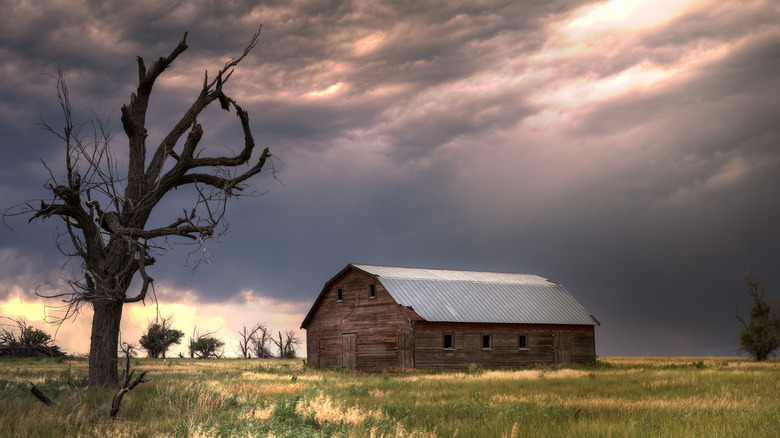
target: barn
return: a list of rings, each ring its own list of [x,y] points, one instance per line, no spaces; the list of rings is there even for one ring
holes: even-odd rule
[[[345,367],[371,372],[412,369],[466,369],[472,364],[487,368],[520,368],[538,366],[565,366],[586,361],[595,355],[595,326],[600,323],[561,285],[535,275],[523,274],[413,268],[350,264],[325,284],[300,327],[306,330],[307,362],[313,368]]]

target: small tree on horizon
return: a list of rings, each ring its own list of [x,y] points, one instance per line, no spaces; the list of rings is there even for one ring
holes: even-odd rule
[[[255,358],[269,358],[274,357],[270,349],[272,333],[265,324],[259,324],[258,329],[254,334],[250,340],[250,344],[251,350],[254,354]]]
[[[53,342],[51,335],[40,329],[35,328],[29,325],[24,318],[12,316],[2,318],[12,322],[9,324],[0,324],[0,357],[58,357],[67,355]]]
[[[224,341],[212,336],[201,336],[190,345],[190,350],[195,358],[203,359],[212,358],[217,358],[222,357],[222,350],[224,346]]]
[[[205,359],[222,357],[225,343],[220,339],[214,336],[213,335],[217,332],[208,332],[204,334],[200,334],[197,329],[197,326],[193,330],[193,336],[189,338],[189,344],[188,346],[190,358]]]
[[[254,349],[253,345],[260,341],[257,340],[258,336],[262,339],[266,336],[267,329],[264,324],[259,323],[249,330],[245,325],[238,333],[240,337],[238,344],[239,352],[244,359],[251,358]],[[264,357],[262,349],[255,352],[255,357],[260,358]]]
[[[276,339],[272,339],[273,342],[277,347],[279,351],[279,359],[290,358],[295,358],[296,356],[295,347],[301,342],[294,330],[288,328],[283,335],[281,331],[278,332],[278,342]]]
[[[738,341],[740,350],[749,354],[759,361],[766,360],[780,345],[780,315],[767,304],[764,298],[766,293],[767,285],[756,274],[755,278],[747,271],[744,275],[745,292],[752,298],[754,305],[749,314],[749,319],[745,320],[738,311],[737,318],[743,328]]]
[[[140,339],[139,343],[144,350],[146,350],[148,357],[153,358],[166,357],[166,352],[172,345],[180,343],[184,335],[183,331],[171,328],[172,320],[172,316],[162,317],[158,316],[155,321],[150,323],[145,334]]]

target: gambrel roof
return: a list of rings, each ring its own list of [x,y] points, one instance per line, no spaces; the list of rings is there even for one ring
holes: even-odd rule
[[[398,304],[410,309],[424,320],[442,322],[539,324],[598,325],[596,319],[561,285],[535,275],[524,274],[396,267],[355,264],[349,264],[335,279],[350,268],[355,268],[376,278]],[[312,314],[316,303],[304,321],[303,326]]]

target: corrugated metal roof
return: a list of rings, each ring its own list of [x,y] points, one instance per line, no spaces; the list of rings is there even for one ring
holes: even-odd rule
[[[428,321],[487,323],[563,324],[596,325],[590,315],[563,286],[535,275],[507,273],[409,268],[368,265],[352,265],[357,268],[376,276],[384,287],[399,304],[408,307]]]

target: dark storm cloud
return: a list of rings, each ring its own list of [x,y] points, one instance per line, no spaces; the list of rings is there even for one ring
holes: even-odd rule
[[[59,121],[50,75],[61,66],[80,116],[88,116],[84,107],[112,116],[116,146],[125,147],[116,110],[128,100],[137,79],[136,54],[147,62],[169,53],[187,31],[189,47],[158,84],[152,106],[149,144],[152,148],[197,93],[205,71],[214,72],[241,49],[262,22],[261,44],[239,67],[225,89],[249,111],[258,145],[272,147],[279,181],[265,175],[251,189],[264,194],[229,204],[230,231],[204,253],[182,245],[158,261],[152,272],[166,301],[189,289],[204,303],[240,301],[242,290],[295,302],[313,300],[326,280],[350,262],[535,273],[562,283],[605,324],[597,330],[599,354],[731,354],[742,271],[749,267],[771,283],[778,276],[780,161],[777,124],[780,60],[777,6],[770,2],[691,4],[661,20],[617,23],[578,8],[595,2],[262,2],[53,2],[44,10],[16,0],[2,18],[1,68],[9,86],[0,89],[0,127],[5,160],[0,167],[0,198],[5,206],[42,195],[39,159],[57,162],[57,142],[33,125],[41,118]],[[22,277],[3,270],[5,282],[30,285],[27,275],[51,282],[61,261],[52,250],[56,227],[51,221],[30,227],[19,221],[2,233],[3,259],[27,260]],[[222,150],[241,146],[235,115],[214,110],[202,119],[208,144]],[[170,195],[154,222],[180,211],[185,192]],[[193,271],[181,265],[202,258],[210,262]]]

